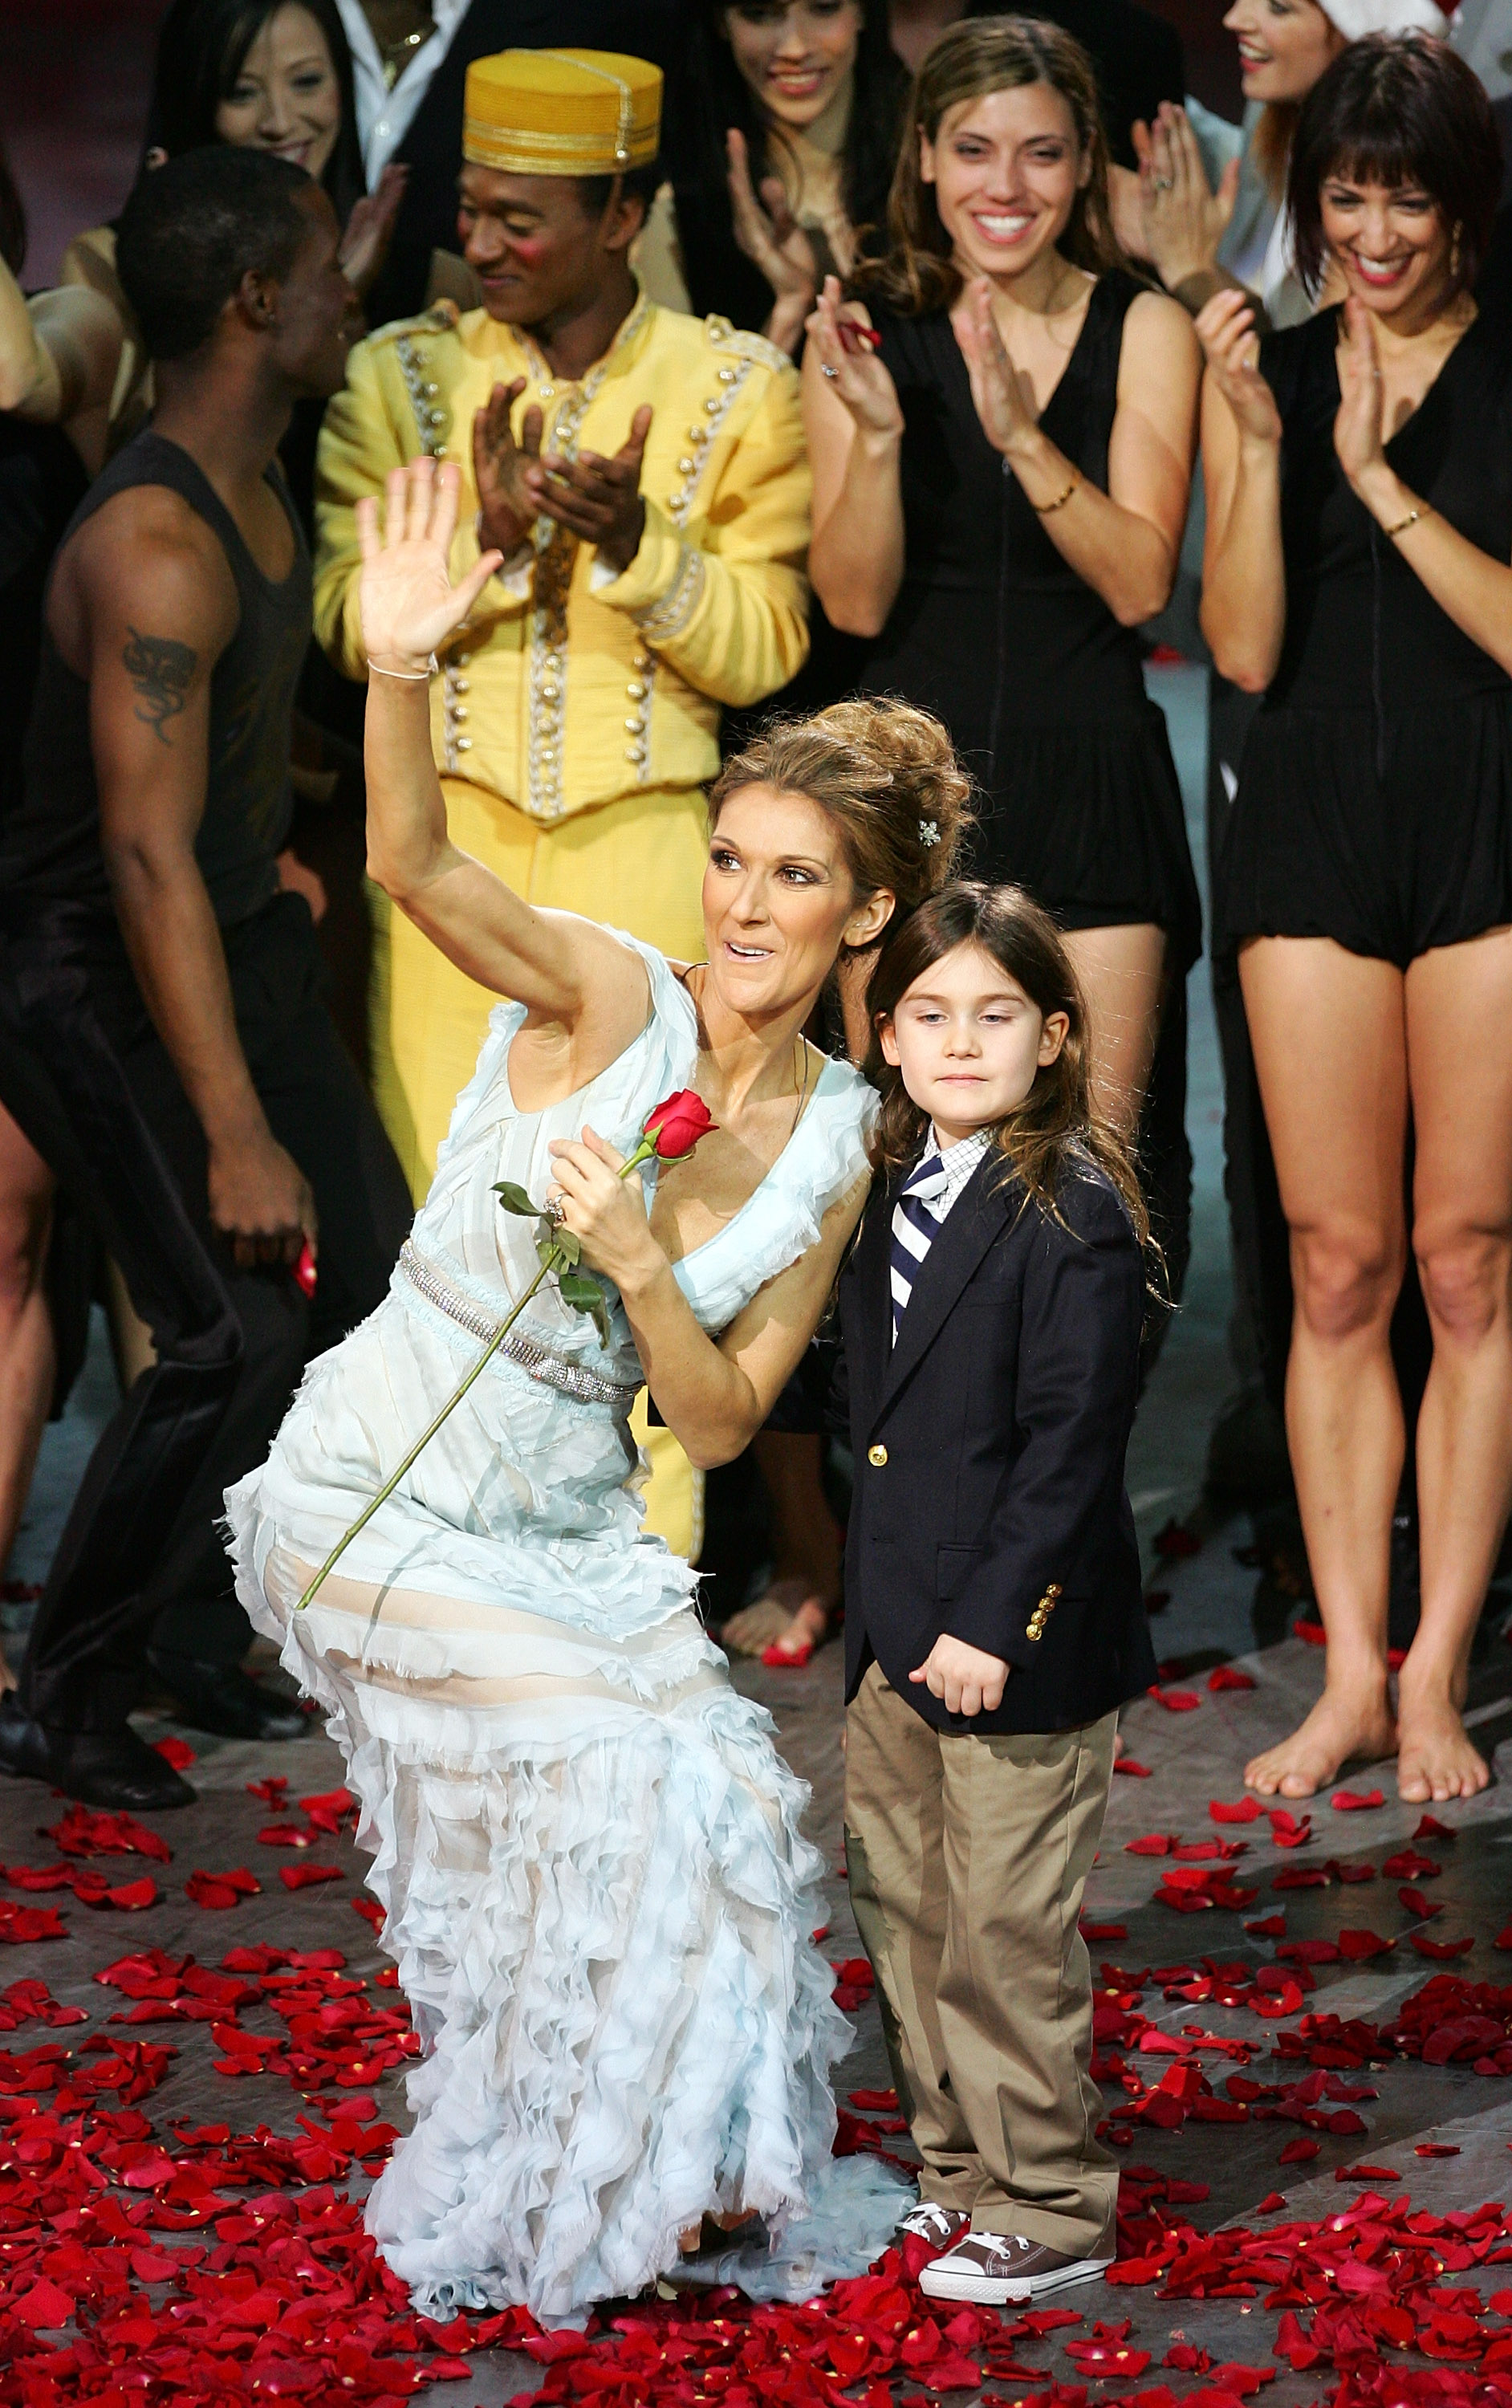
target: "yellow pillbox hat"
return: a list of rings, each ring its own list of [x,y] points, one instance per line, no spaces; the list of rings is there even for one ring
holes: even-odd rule
[[[663,74],[654,64],[628,55],[600,50],[514,49],[472,62],[466,74],[463,150],[467,162],[506,173],[585,177],[614,174],[652,163],[659,148]]]

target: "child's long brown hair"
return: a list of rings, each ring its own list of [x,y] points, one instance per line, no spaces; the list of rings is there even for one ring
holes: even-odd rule
[[[1070,1025],[1056,1062],[1039,1069],[1028,1097],[991,1133],[1007,1171],[1020,1182],[1029,1198],[1058,1221],[1057,1185],[1078,1155],[1094,1163],[1115,1185],[1143,1247],[1152,1247],[1148,1219],[1129,1147],[1116,1127],[1098,1111],[1092,1097],[1086,1005],[1073,964],[1052,918],[1020,887],[959,880],[920,906],[884,943],[868,988],[867,1003],[873,1035],[865,1069],[883,1097],[871,1149],[874,1171],[893,1177],[915,1162],[928,1126],[928,1115],[909,1097],[899,1069],[884,1061],[879,1025],[892,1020],[905,994],[929,968],[962,945],[977,944],[1016,982],[1045,1017],[1063,1011]]]

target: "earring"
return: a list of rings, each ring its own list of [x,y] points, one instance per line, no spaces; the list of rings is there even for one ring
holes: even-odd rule
[[[1462,222],[1456,222],[1452,231],[1449,259],[1449,268],[1451,279],[1457,280],[1461,271],[1461,239],[1463,232]]]

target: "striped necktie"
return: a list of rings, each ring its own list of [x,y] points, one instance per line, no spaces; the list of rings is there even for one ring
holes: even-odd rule
[[[891,1277],[892,1340],[894,1343],[918,1275],[940,1226],[928,1205],[946,1191],[949,1180],[937,1147],[932,1147],[908,1178],[894,1205],[892,1224]]]

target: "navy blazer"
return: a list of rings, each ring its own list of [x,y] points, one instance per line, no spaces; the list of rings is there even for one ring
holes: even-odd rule
[[[874,1657],[898,1695],[943,1732],[1035,1733],[1095,1721],[1156,1679],[1123,1466],[1136,1399],[1145,1289],[1144,1257],[1113,1184],[1091,1162],[1063,1179],[1058,1197],[1065,1226],[1032,1201],[991,1152],[956,1200],[920,1268],[895,1346],[891,1344],[890,1246],[897,1183],[875,1189],[838,1291],[844,1353],[832,1404],[848,1414],[855,1481],[846,1550],[847,1699]],[[954,1716],[909,1674],[946,1631],[1013,1666],[1000,1708],[974,1717]]]

